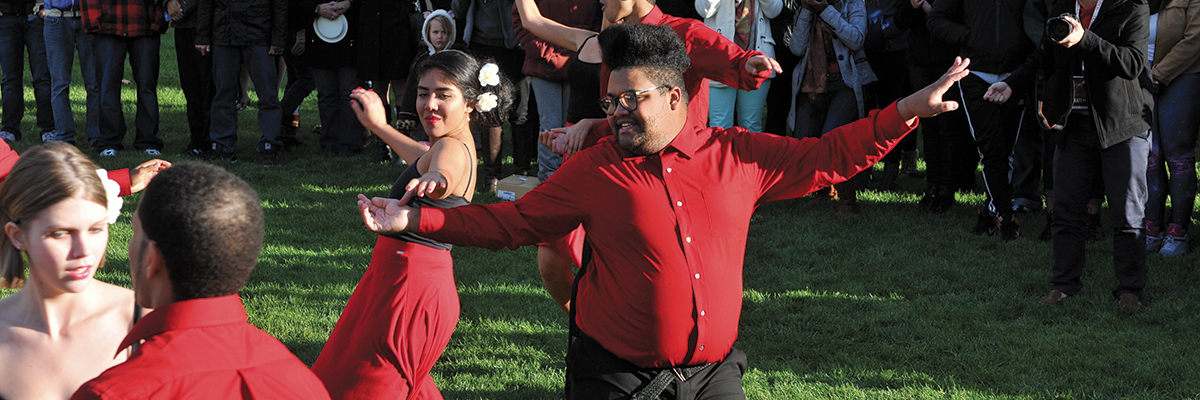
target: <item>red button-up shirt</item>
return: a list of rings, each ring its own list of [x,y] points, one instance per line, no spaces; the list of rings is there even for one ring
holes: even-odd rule
[[[329,395],[319,379],[279,341],[250,324],[239,296],[235,295],[183,301],[157,308],[139,321],[120,345],[122,349],[144,340],[128,361],[111,368],[85,384],[72,396],[73,400],[106,399],[330,399]]]
[[[80,5],[82,26],[85,32],[93,34],[104,34],[131,37],[149,36],[165,32],[167,25],[164,6],[159,1],[151,0],[81,0]]]
[[[640,23],[665,25],[671,28],[682,40],[691,61],[691,66],[683,74],[686,89],[689,95],[689,119],[697,121],[699,126],[707,126],[709,79],[717,81],[741,90],[756,90],[770,77],[772,71],[763,71],[758,74],[752,74],[746,71],[745,64],[750,58],[764,54],[757,51],[743,49],[721,34],[713,30],[700,21],[687,18],[680,18],[664,14],[656,5],[643,19]],[[603,65],[601,75],[601,94],[607,93],[610,71],[607,65]]]
[[[834,130],[818,139],[799,139],[749,132],[741,128],[702,128],[692,119],[664,151],[648,156],[635,156],[621,149],[611,137],[567,160],[552,177],[516,201],[445,209],[422,208],[418,232],[424,236],[451,243],[488,248],[517,247],[555,240],[583,224],[594,255],[579,285],[575,304],[579,328],[614,354],[645,368],[715,363],[727,355],[736,339],[743,291],[742,268],[748,226],[754,209],[765,202],[797,197],[844,180],[875,163],[912,128],[901,119],[894,104],[868,117]]]

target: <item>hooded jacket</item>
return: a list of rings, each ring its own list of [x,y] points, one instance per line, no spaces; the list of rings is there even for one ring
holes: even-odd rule
[[[428,36],[428,32],[430,21],[435,17],[440,15],[446,17],[450,22],[450,26],[445,28],[447,29],[449,36],[446,46],[446,50],[455,43],[456,35],[456,28],[457,24],[453,16],[446,10],[439,9],[433,11],[426,15],[421,27],[421,34],[422,42],[426,47],[428,56],[434,54],[436,51]],[[419,57],[413,62],[414,68],[417,63],[425,57]]]

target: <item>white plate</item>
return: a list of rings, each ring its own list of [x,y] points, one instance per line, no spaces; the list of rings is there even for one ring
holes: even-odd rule
[[[336,43],[344,38],[348,31],[348,23],[345,15],[339,15],[337,19],[331,20],[321,17],[317,17],[314,21],[313,25],[316,36],[320,39],[328,43]]]

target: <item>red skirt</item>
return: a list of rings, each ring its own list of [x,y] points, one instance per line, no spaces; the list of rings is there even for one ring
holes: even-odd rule
[[[450,252],[379,236],[370,265],[351,296],[347,305],[312,369],[323,382],[333,399],[442,399],[441,394],[428,374],[446,347],[459,318],[460,306],[454,280]]]

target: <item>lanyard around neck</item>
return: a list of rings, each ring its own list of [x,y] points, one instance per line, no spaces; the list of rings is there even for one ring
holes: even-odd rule
[[[1085,28],[1090,28],[1090,25],[1094,23],[1097,17],[1103,3],[1103,0],[1098,0],[1092,12],[1092,15],[1087,27]],[[1078,16],[1081,11],[1081,6],[1077,0],[1075,6],[1076,15]],[[1080,20],[1081,25],[1083,20]]]

